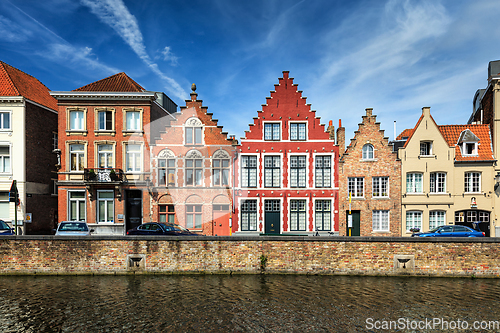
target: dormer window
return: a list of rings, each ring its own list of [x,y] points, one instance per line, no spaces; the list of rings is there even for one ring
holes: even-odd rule
[[[477,152],[477,143],[475,142],[464,142],[462,146],[462,151],[464,156],[473,155],[478,155]]]
[[[362,149],[362,159],[365,160],[370,160],[374,159],[374,149],[373,145],[369,144],[365,144]]]
[[[421,141],[420,144],[420,156],[428,156],[432,155],[432,142],[430,141]]]
[[[459,139],[457,144],[460,147],[462,156],[476,156],[478,155],[478,151],[479,139],[470,129],[466,129],[460,134]]]

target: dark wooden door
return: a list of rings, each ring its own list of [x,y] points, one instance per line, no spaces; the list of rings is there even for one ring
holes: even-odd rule
[[[280,221],[281,223],[280,214],[280,200],[265,200],[265,214],[264,218],[265,222],[265,234],[280,234]]]
[[[349,222],[348,224],[349,218],[349,211],[346,211],[346,236],[360,236],[360,211],[351,211],[352,219],[352,223],[351,234],[349,234]]]
[[[126,230],[129,230],[138,226],[142,223],[142,191],[138,190],[126,190],[126,205],[125,209],[126,215]]]

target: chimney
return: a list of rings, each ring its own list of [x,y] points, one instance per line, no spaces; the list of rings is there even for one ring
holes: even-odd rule
[[[425,116],[430,116],[430,107],[423,107],[422,110],[422,115]]]
[[[329,123],[329,125],[327,129],[327,132],[329,132],[329,136],[330,140],[335,140],[335,131],[332,120],[330,120]]]
[[[343,128],[341,124],[341,120],[339,118],[339,126],[337,130],[337,144],[339,147],[339,153],[341,157],[345,151],[345,128]]]

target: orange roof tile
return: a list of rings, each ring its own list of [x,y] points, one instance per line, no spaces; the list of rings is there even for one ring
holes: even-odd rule
[[[49,94],[50,90],[37,79],[32,76],[25,73],[20,70],[0,61],[0,96],[22,96],[27,99],[42,105],[53,110],[57,111],[57,100]]]
[[[443,125],[437,126],[450,147],[455,146],[456,151],[455,156],[455,161],[494,161],[495,159],[493,155],[492,148],[490,130],[489,125],[485,124],[470,124],[466,125]],[[457,144],[461,133],[467,128],[479,138],[478,155],[472,156],[462,156],[460,148]]]
[[[412,134],[414,130],[413,128],[411,129],[406,129],[397,136],[396,140],[404,140],[410,137]]]
[[[72,91],[102,92],[143,92],[146,90],[123,72],[122,72],[97,81],[96,81],[74,90]]]

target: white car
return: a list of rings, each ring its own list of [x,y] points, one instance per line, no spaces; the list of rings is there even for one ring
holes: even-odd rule
[[[93,231],[94,233],[94,230],[89,228],[86,222],[74,221],[64,221],[59,224],[57,229],[55,233],[56,236],[90,236]]]

